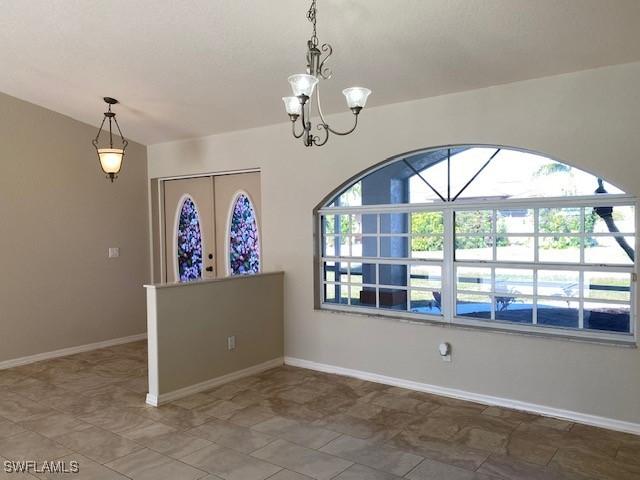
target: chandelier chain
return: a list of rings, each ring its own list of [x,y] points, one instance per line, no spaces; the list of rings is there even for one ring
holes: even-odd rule
[[[318,40],[316,23],[317,17],[317,13],[316,0],[312,0],[311,5],[307,13],[307,18],[313,25],[313,33],[311,39],[314,46],[317,46],[319,42]]]

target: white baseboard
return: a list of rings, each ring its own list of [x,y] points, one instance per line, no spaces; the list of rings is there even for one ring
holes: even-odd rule
[[[71,347],[12,359],[0,362],[0,370],[19,366],[60,357],[71,355],[79,353],[98,349],[142,340],[147,338],[147,333],[142,333],[126,337],[117,338],[99,342]]]
[[[640,423],[635,423],[598,416],[505,398],[497,397],[407,380],[364,371],[345,368],[292,357],[285,357],[284,364],[293,366],[356,378],[382,384],[404,388],[473,402],[523,411],[603,428],[640,435]]]
[[[176,390],[158,395],[156,394],[148,393],[146,397],[146,403],[152,406],[156,406],[195,394],[235,380],[252,375],[260,373],[269,369],[283,365],[284,362],[282,356],[235,372],[234,372]]]

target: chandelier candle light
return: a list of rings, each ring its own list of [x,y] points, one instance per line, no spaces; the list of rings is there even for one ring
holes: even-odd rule
[[[342,90],[348,106],[354,115],[355,121],[352,128],[343,132],[332,129],[325,121],[322,110],[318,83],[320,79],[328,80],[332,75],[332,71],[324,64],[332,53],[332,46],[326,43],[318,49],[319,42],[316,27],[316,0],[313,0],[307,15],[308,20],[313,24],[313,33],[307,44],[307,73],[291,75],[288,79],[293,91],[293,96],[283,97],[285,108],[292,123],[292,133],[295,138],[302,138],[305,146],[321,146],[327,143],[330,133],[342,136],[352,133],[357,128],[358,116],[365,105],[371,90],[363,87],[352,87]],[[323,137],[311,133],[312,127],[310,119],[314,90],[316,97],[317,111],[321,121],[316,128],[325,132]],[[296,133],[296,123],[299,117],[301,119],[302,129],[301,133]],[[325,57],[321,58],[324,51]]]
[[[111,106],[120,103],[116,99],[109,97],[103,97],[104,101],[108,104],[108,111],[104,113],[104,117],[97,135],[92,143],[96,150],[101,167],[103,171],[112,182],[116,179],[121,169],[124,155],[128,142],[123,136],[116,118],[116,114],[111,111]],[[99,148],[98,144],[100,135],[107,120],[109,127],[109,148]],[[113,141],[112,123],[116,123],[117,131],[121,138],[122,148],[114,148]]]

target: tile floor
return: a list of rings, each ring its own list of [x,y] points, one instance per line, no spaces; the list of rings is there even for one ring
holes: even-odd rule
[[[0,479],[35,478],[89,480],[145,479],[196,480],[302,480],[306,479],[365,480],[390,480],[404,477],[411,480],[588,479],[640,479],[640,437],[604,430],[538,416],[487,406],[291,367],[278,368],[155,408],[145,406],[146,378],[146,343],[138,342],[0,371]],[[79,461],[79,474],[10,474],[3,472],[4,460]]]

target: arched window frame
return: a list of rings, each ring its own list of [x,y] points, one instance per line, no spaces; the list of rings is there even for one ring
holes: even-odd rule
[[[633,248],[637,251],[637,233],[638,202],[634,196],[627,194],[588,195],[538,198],[512,198],[498,201],[458,199],[434,203],[410,203],[355,206],[331,206],[332,202],[350,187],[369,175],[391,164],[423,152],[460,147],[482,147],[501,148],[540,155],[553,160],[551,156],[509,146],[466,144],[443,146],[416,150],[391,157],[352,177],[325,197],[314,210],[315,226],[315,308],[320,309],[394,318],[411,322],[444,324],[503,331],[520,332],[537,335],[547,335],[620,344],[635,344],[637,329],[637,293],[636,289],[637,255],[631,265],[587,264],[584,260],[584,245],[580,246],[581,253],[580,262],[563,264],[539,261],[538,239],[542,235],[538,229],[538,209],[580,207],[582,224],[584,224],[584,209],[601,206],[631,206],[635,209],[636,225]],[[495,287],[495,270],[501,268],[517,268],[530,269],[534,272],[532,301],[535,306],[538,296],[536,290],[537,272],[549,267],[559,270],[580,271],[579,314],[578,328],[568,328],[531,324],[519,324],[494,320],[497,294],[492,290],[492,320],[483,320],[461,317],[456,314],[456,301],[458,290],[456,279],[456,269],[470,263],[476,267],[480,264],[492,269],[492,287]],[[409,258],[392,259],[379,257],[324,256],[324,236],[322,219],[326,215],[376,215],[378,220],[376,234],[380,256],[380,214],[409,214],[413,212],[442,212],[444,225],[442,261],[420,261]],[[324,270],[325,262],[333,260],[348,264],[345,269],[333,275],[346,274],[348,288],[352,288],[350,263],[363,264],[368,261],[377,265],[376,278],[380,276],[379,265],[441,265],[441,275],[442,315],[437,315],[411,312],[408,299],[406,311],[380,309],[380,283],[376,283],[376,306],[367,307],[350,305],[351,294],[347,305],[324,302],[326,280]],[[495,258],[495,244],[493,261],[485,262],[468,262],[455,260],[455,237],[454,216],[456,211],[492,210],[494,227],[496,209],[525,208],[534,210],[535,225],[534,262],[498,262]],[[584,293],[584,272],[627,272],[631,277],[629,332],[613,332],[584,329],[583,316],[585,300]],[[409,297],[411,290],[411,281],[409,278],[405,287]],[[334,282],[338,284],[342,282],[334,277]],[[587,235],[581,230],[581,238]]]
[[[227,217],[225,236],[225,269],[227,276],[235,275],[231,272],[230,255],[230,240],[231,226],[236,203],[241,196],[245,196],[248,200],[253,213],[256,226],[256,231],[258,250],[259,262],[258,273],[262,272],[262,249],[260,223],[255,205],[251,195],[246,190],[238,190],[233,197]]]

